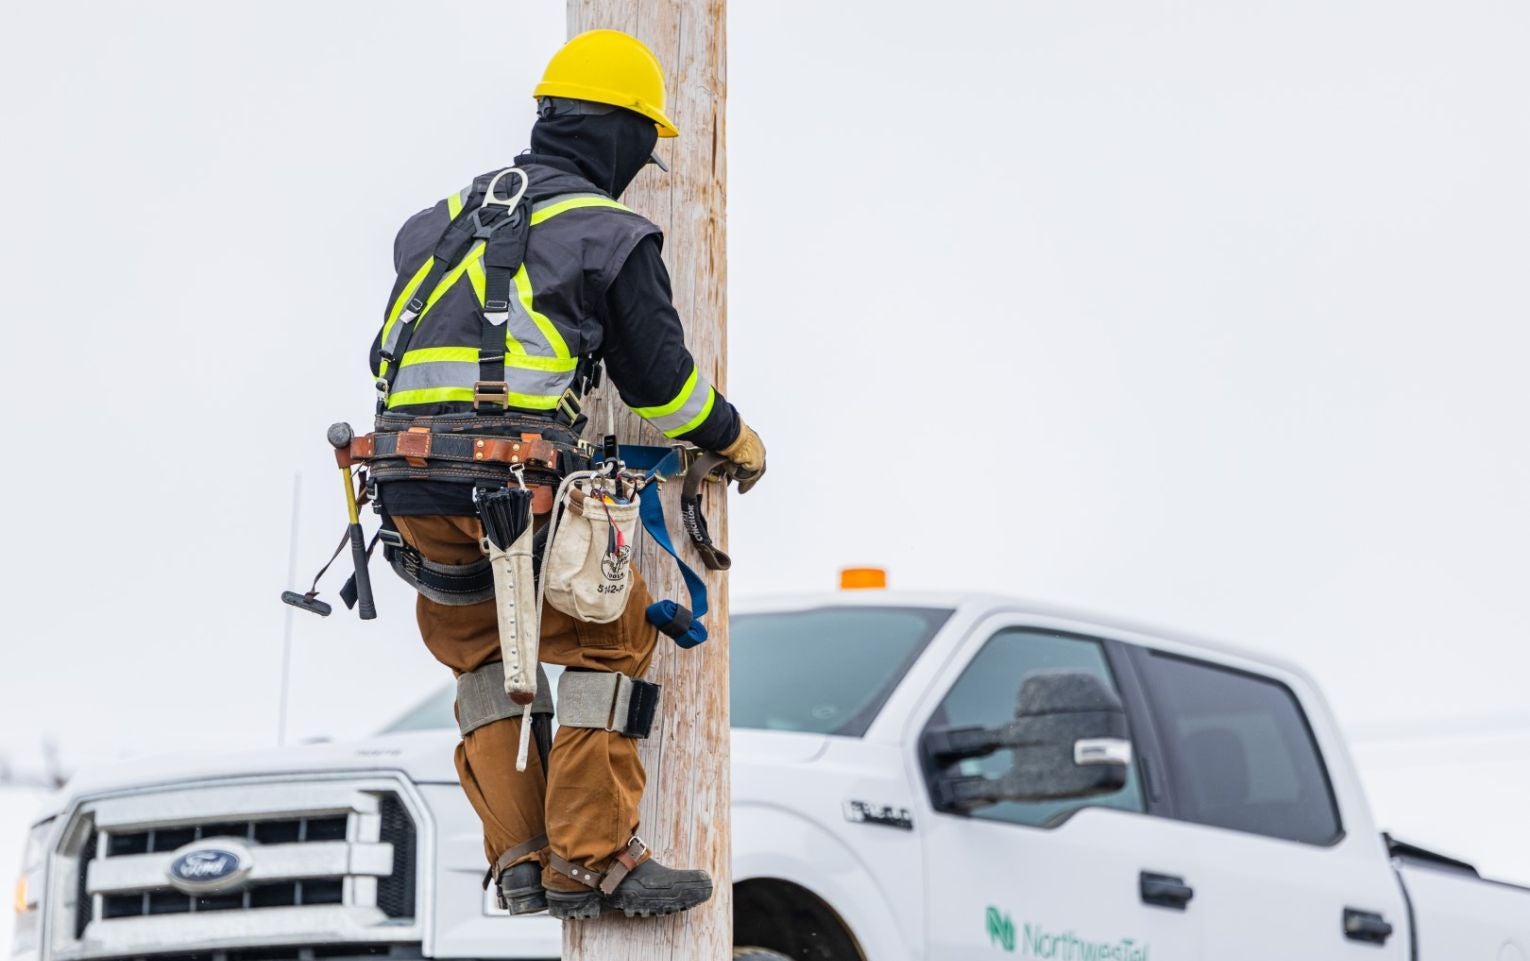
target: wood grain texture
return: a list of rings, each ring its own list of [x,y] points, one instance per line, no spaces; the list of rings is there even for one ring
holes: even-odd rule
[[[706,619],[711,639],[686,652],[663,636],[647,679],[663,684],[660,728],[640,748],[649,779],[641,808],[641,834],[665,864],[708,869],[717,890],[710,903],[668,919],[628,919],[618,914],[593,921],[564,923],[564,958],[573,961],[727,961],[732,952],[727,586],[724,576],[708,574],[712,610]],[[673,280],[675,304],[686,327],[686,340],[701,370],[723,391],[726,384],[726,328],[725,3],[721,0],[568,0],[569,36],[593,28],[625,30],[650,46],[667,72],[668,114],[680,129],[680,138],[659,141],[658,152],[671,169],[667,175],[650,166],[620,199],[658,224],[665,232],[664,256]],[[592,407],[589,435],[603,434],[611,417],[622,443],[664,444],[665,439],[622,406],[609,386]],[[670,597],[688,605],[684,587],[670,558],[645,537],[640,539],[638,563],[655,597]],[[717,485],[709,485],[705,509],[713,537],[725,551],[727,540],[725,498]],[[663,496],[673,529],[678,517],[678,484],[669,484]],[[707,573],[678,529],[671,530],[693,568]]]

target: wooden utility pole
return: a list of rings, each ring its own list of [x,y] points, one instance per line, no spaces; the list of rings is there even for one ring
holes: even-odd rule
[[[707,574],[712,608],[706,619],[711,638],[700,647],[683,651],[663,635],[646,679],[663,685],[659,730],[639,747],[648,778],[641,809],[640,833],[666,865],[708,870],[716,893],[707,904],[667,919],[628,919],[621,915],[564,924],[564,958],[568,961],[726,961],[732,955],[731,826],[728,653],[728,595],[723,576]],[[671,168],[667,175],[649,167],[620,198],[665,230],[664,256],[672,278],[675,304],[686,328],[686,340],[699,367],[721,391],[726,386],[726,327],[725,0],[567,0],[569,36],[597,28],[621,29],[649,45],[666,71],[667,113],[681,131],[677,139],[659,141],[658,154]],[[612,389],[604,389],[591,412],[592,430],[604,430],[614,404],[617,435],[623,443],[664,444],[665,439],[621,406]],[[654,597],[671,597],[687,605],[685,589],[669,557],[644,537],[638,561]],[[727,542],[725,499],[716,485],[708,485],[705,508],[712,535],[724,550]],[[671,483],[664,494],[671,523],[678,517],[678,485]],[[687,562],[706,575],[693,551]],[[687,537],[674,537],[682,551],[689,551]]]

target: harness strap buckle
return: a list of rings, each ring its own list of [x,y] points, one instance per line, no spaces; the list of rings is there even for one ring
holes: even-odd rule
[[[558,401],[556,409],[559,414],[567,419],[567,423],[571,425],[576,422],[583,411],[583,405],[581,399],[570,389],[563,392]]]
[[[508,407],[508,399],[509,393],[507,381],[481,381],[475,381],[473,388],[473,407],[475,411],[491,406],[503,408]]]

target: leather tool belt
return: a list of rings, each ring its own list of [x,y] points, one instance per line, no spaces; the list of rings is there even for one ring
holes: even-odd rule
[[[589,463],[573,434],[555,423],[518,417],[457,416],[415,417],[384,415],[377,418],[376,432],[352,439],[349,451],[350,460],[367,464],[372,479],[383,483],[401,480],[433,480],[501,484],[510,482],[514,473],[523,472],[527,485],[538,488],[533,508],[537,514],[551,508],[552,486],[567,472],[582,469]]]

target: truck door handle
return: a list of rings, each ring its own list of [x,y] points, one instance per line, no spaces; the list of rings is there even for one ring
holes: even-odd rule
[[[1140,896],[1143,903],[1180,910],[1184,910],[1194,895],[1194,889],[1184,883],[1183,878],[1143,871],[1139,875]]]
[[[1383,945],[1393,933],[1393,926],[1378,913],[1349,908],[1345,908],[1343,914],[1343,926],[1346,939]]]

